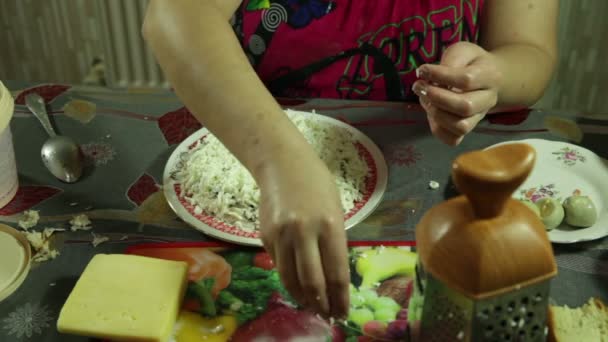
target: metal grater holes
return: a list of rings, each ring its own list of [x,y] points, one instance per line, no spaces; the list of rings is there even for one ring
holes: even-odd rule
[[[465,322],[464,314],[460,308],[444,296],[438,296],[433,302],[432,312],[436,313],[436,323],[442,328],[434,330],[432,335],[429,341],[434,342],[438,342],[453,341],[463,339],[463,329]]]
[[[476,317],[481,323],[480,328],[482,328],[482,339],[486,341],[508,341],[515,342],[531,340],[538,337],[542,333],[539,320],[543,317],[537,317],[534,312],[538,307],[537,303],[542,303],[544,296],[539,293],[534,293],[520,298],[510,298],[503,302],[493,303],[481,307]]]

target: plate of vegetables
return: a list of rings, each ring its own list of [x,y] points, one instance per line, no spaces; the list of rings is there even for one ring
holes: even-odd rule
[[[234,342],[257,341],[325,341],[348,342],[385,341],[408,341],[410,332],[408,321],[408,308],[413,286],[414,273],[417,257],[407,242],[390,242],[385,246],[377,246],[361,243],[350,247],[351,271],[352,276],[350,289],[351,305],[348,320],[340,322],[323,320],[320,316],[302,309],[286,291],[269,255],[261,249],[255,248],[237,247],[220,243],[168,244],[148,244],[131,247],[126,253],[164,259],[184,261],[189,265],[188,286],[172,338],[174,342],[207,341],[230,341]]]
[[[538,139],[528,139],[497,144],[525,143],[533,147],[536,151],[536,163],[529,177],[515,193],[514,197],[525,204],[540,217],[548,232],[549,239],[555,243],[573,243],[593,240],[608,236],[608,161],[601,158],[591,151],[582,147],[568,143]]]

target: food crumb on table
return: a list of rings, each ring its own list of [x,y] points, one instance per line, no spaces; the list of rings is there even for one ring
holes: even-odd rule
[[[54,259],[59,255],[59,251],[50,247],[50,239],[54,232],[61,231],[65,231],[65,229],[55,228],[46,228],[41,232],[37,231],[31,232],[26,232],[25,234],[28,241],[35,252],[34,256],[31,258],[35,262],[41,262],[49,260]]]
[[[109,237],[101,235],[98,235],[92,232],[91,234],[92,234],[93,239],[91,242],[94,247],[96,247],[101,244],[105,242],[109,241]]]
[[[92,229],[91,222],[86,214],[80,214],[75,216],[74,216],[72,220],[70,222],[72,231],[84,230],[88,230]]]
[[[25,212],[24,210],[22,217],[18,222],[18,224],[22,229],[27,230],[37,225],[40,218],[39,213],[39,211],[35,210],[26,210]]]
[[[439,188],[439,183],[436,181],[430,181],[429,184],[429,188],[433,190],[435,190]]]

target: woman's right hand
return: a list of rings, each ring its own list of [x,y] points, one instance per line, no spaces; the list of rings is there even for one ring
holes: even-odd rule
[[[260,210],[261,236],[265,247],[271,255],[287,289],[298,302],[306,308],[322,315],[337,318],[345,318],[348,312],[350,279],[347,248],[347,240],[344,228],[344,216],[337,187],[333,177],[322,161],[308,147],[296,158],[279,158],[260,174],[261,201]]]

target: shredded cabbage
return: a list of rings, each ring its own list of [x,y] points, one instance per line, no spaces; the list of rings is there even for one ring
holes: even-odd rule
[[[196,214],[204,214],[215,217],[221,221],[247,231],[257,230],[259,226],[258,206],[260,195],[260,190],[250,173],[225,147],[214,135],[209,134],[189,151],[182,154],[181,160],[173,174],[173,179],[181,185],[181,196],[193,206]],[[343,210],[347,213],[354,208],[356,202],[363,198],[366,178],[370,168],[360,155],[351,132],[341,127],[316,120],[314,114],[308,115],[296,114],[287,110],[288,116],[310,144],[334,176],[341,198]]]

